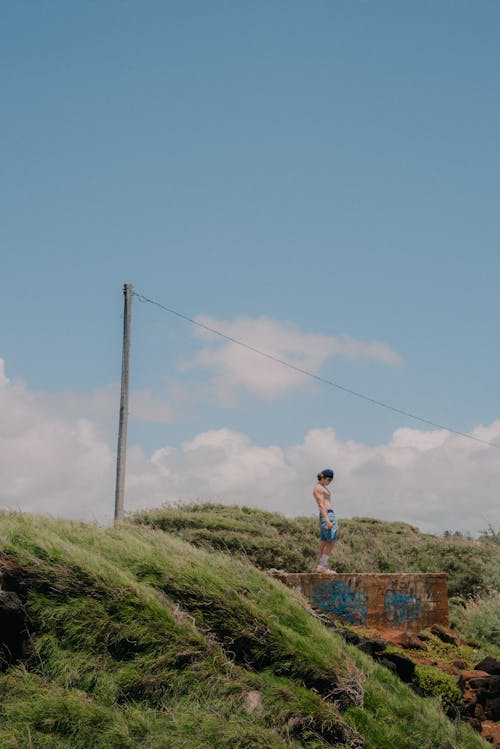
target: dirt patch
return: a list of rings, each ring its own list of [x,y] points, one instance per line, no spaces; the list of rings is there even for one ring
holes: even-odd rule
[[[500,747],[500,723],[487,720],[482,722],[481,734],[492,746],[496,748]]]

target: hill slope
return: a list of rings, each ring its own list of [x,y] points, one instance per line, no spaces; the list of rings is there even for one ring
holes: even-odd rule
[[[402,522],[390,522],[367,518],[341,519],[340,536],[333,557],[333,563],[338,572],[446,572],[450,602],[450,617],[456,632],[464,638],[477,640],[485,651],[497,656],[500,649],[500,533],[491,530],[478,539],[467,538],[459,534],[448,534],[444,538],[422,533],[415,527]],[[222,550],[245,558],[261,569],[278,568],[292,572],[313,571],[317,563],[317,521],[311,517],[288,519],[281,515],[245,507],[208,504],[194,504],[164,507],[136,514],[132,520],[176,535],[202,548]]]
[[[21,515],[3,515],[0,536],[3,618],[18,597],[24,606],[11,616],[9,647],[3,647],[3,671],[0,675],[0,746],[6,749],[171,749],[277,749],[283,747],[421,748],[432,749],[486,747],[485,742],[467,727],[452,725],[433,701],[423,701],[386,670],[330,632],[304,608],[296,595],[249,564],[230,556],[199,549],[174,536],[140,526],[109,529]]]
[[[491,589],[500,590],[500,535],[486,534],[482,539],[470,539],[459,534],[440,537],[422,533],[415,527],[403,522],[390,522],[367,518],[341,519],[340,538],[336,546],[333,559],[335,568],[340,572],[431,572],[442,571],[447,574],[449,595],[469,596]],[[135,523],[146,524],[176,535],[198,546],[242,554],[260,569],[278,568],[291,572],[313,571],[317,563],[318,532],[316,519],[311,517],[287,518],[279,514],[244,507],[209,504],[194,504],[175,507],[169,506],[136,514],[132,519]]]

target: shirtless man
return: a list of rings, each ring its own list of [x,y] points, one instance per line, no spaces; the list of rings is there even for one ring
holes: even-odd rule
[[[332,505],[330,492],[327,487],[333,481],[334,473],[332,469],[325,469],[317,475],[318,482],[313,489],[313,496],[319,508],[320,538],[320,548],[319,552],[320,560],[316,571],[320,573],[335,574],[334,570],[329,569],[328,562],[330,556],[332,552],[338,536],[338,527]]]

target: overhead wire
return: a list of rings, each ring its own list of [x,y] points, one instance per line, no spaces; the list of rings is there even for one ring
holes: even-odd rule
[[[316,374],[277,356],[261,350],[245,342],[228,335],[217,329],[207,325],[180,312],[147,297],[133,290],[132,294],[141,302],[153,305],[208,332],[288,368],[329,386],[385,409],[432,427],[445,430],[451,433],[500,450],[500,445],[478,437],[467,432],[464,432],[417,415],[409,411],[397,407],[374,398],[342,385],[334,381]]]

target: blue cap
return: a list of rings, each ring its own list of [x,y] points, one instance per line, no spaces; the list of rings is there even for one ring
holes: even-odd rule
[[[321,473],[323,477],[328,478],[332,478],[333,480],[334,475],[334,471],[331,469],[324,469]]]

